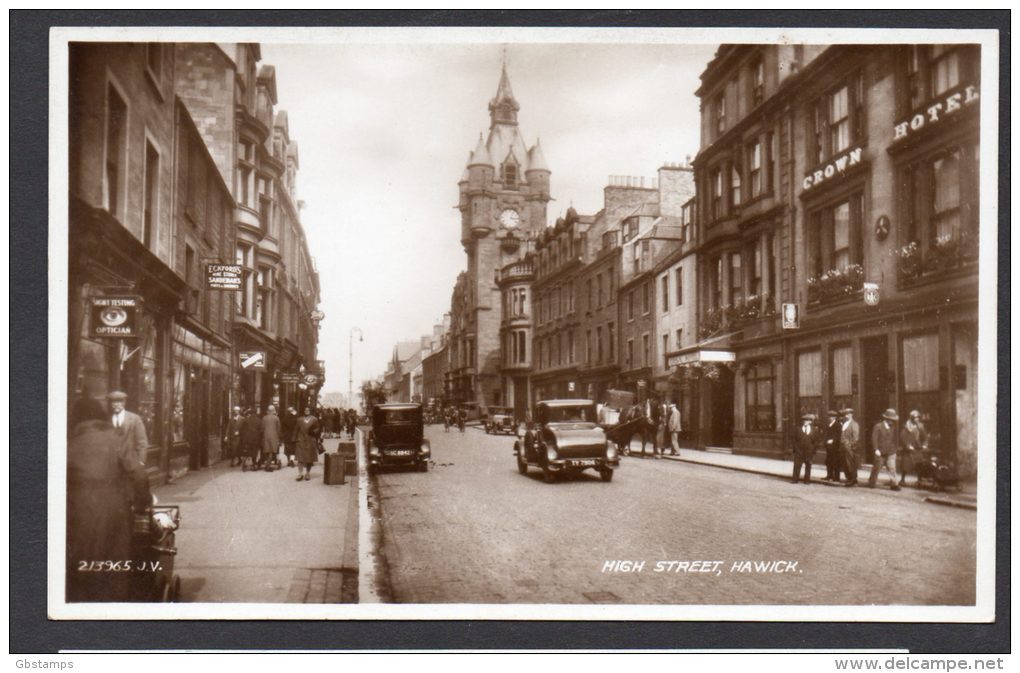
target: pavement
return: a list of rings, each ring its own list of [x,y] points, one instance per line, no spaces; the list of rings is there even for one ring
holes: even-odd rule
[[[321,455],[308,481],[296,482],[297,468],[284,467],[274,472],[243,471],[224,460],[209,468],[186,474],[174,483],[153,489],[161,504],[180,504],[182,521],[176,536],[175,572],[181,577],[181,602],[278,603],[328,603],[357,602],[357,475],[345,477],[345,485],[324,485],[323,476],[324,462]],[[336,452],[339,439],[325,439],[326,451]]]

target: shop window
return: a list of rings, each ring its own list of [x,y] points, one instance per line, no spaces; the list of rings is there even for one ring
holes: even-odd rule
[[[902,340],[903,362],[903,381],[904,391],[908,393],[931,391],[938,391],[939,385],[938,334],[926,334],[917,336],[907,337]]]
[[[752,363],[746,371],[745,386],[745,415],[748,431],[775,431],[774,390],[774,370],[772,362],[768,360]]]
[[[821,350],[814,350],[797,353],[797,392],[798,404],[797,419],[804,413],[813,413],[817,415],[821,411],[822,379]]]
[[[831,347],[830,352],[830,381],[831,385],[830,396],[830,407],[837,409],[853,406],[853,374],[852,351],[850,344]]]
[[[107,87],[107,96],[105,134],[104,199],[104,206],[111,215],[120,219],[124,214],[124,184],[126,173],[126,162],[128,110],[127,105],[113,84],[109,83]]]

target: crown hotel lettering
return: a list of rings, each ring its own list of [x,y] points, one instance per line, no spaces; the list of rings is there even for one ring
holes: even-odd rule
[[[859,147],[853,149],[834,160],[826,164],[822,167],[805,176],[803,183],[803,189],[808,190],[824,181],[833,177],[837,174],[843,174],[847,169],[860,163],[862,156],[863,148]]]
[[[915,132],[919,131],[927,125],[937,123],[945,117],[957,112],[964,107],[972,104],[979,100],[979,94],[978,87],[974,85],[969,85],[963,91],[959,91],[928,107],[924,111],[916,113],[910,120],[901,122],[894,126],[894,141],[900,140]]]

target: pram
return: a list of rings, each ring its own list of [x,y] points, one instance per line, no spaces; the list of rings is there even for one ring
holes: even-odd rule
[[[951,486],[955,487],[958,491],[962,489],[955,463],[949,460],[943,460],[935,451],[924,449],[916,460],[915,466],[918,482],[918,487],[923,487],[927,481],[927,488],[932,488],[937,491],[941,491]]]
[[[180,594],[180,577],[174,573],[174,558],[177,553],[175,533],[180,524],[180,507],[173,505],[154,505],[144,511],[135,514],[132,541],[132,566],[133,594],[137,602],[177,602]]]

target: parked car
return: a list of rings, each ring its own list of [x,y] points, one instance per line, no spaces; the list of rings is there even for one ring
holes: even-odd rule
[[[518,435],[518,425],[514,415],[513,409],[509,407],[489,407],[489,412],[484,425],[485,432],[489,434],[504,433]]]
[[[526,474],[530,466],[542,469],[546,482],[552,483],[561,475],[573,476],[589,468],[599,473],[604,482],[612,481],[614,471],[619,465],[619,458],[615,444],[607,440],[603,429],[596,424],[596,405],[592,400],[543,400],[535,407],[534,422],[527,429],[523,438],[515,443],[514,447],[519,473]]]
[[[390,403],[375,406],[372,411],[372,427],[368,436],[368,448],[369,470],[373,471],[382,466],[410,466],[426,473],[431,455],[430,443],[424,436],[423,412],[420,404],[406,403]]]

